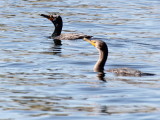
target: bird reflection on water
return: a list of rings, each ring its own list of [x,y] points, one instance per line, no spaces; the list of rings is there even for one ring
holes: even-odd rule
[[[57,39],[53,40],[54,42],[52,49],[53,55],[60,54],[61,52],[61,47],[62,43],[61,45],[61,40],[55,40]]]
[[[105,73],[103,72],[98,72],[97,75],[98,79],[102,81],[106,82],[105,75]]]
[[[56,40],[52,41],[55,42],[51,44],[52,46],[46,51],[41,53],[46,54],[57,55],[61,54],[61,50],[62,48],[61,47],[62,45],[60,40]]]

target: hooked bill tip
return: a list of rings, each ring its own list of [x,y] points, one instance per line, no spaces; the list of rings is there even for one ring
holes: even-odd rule
[[[48,16],[44,14],[39,14],[39,15],[45,17],[43,16]]]
[[[48,15],[42,14],[38,14],[41,16],[45,18],[50,19],[50,16]]]

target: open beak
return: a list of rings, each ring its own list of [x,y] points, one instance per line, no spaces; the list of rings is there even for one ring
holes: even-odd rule
[[[96,46],[96,42],[94,40],[90,40],[86,38],[83,38],[83,40],[88,42],[95,47]]]
[[[40,16],[44,17],[52,21],[55,20],[53,19],[55,18],[50,15],[40,14]]]

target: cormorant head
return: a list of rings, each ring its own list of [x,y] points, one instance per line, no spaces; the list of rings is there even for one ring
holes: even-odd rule
[[[54,23],[55,24],[61,22],[62,20],[61,16],[55,13],[53,13],[49,15],[41,14],[39,15],[42,16],[48,19]]]
[[[100,50],[104,50],[108,49],[107,45],[104,41],[100,40],[90,40],[86,38],[84,38],[82,39],[88,42],[96,48]]]

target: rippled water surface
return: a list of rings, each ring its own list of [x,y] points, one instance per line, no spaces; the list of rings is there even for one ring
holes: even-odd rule
[[[75,1],[71,0],[9,0],[0,0],[0,18],[1,16],[0,27],[0,75],[0,120],[7,120],[72,120],[102,120],[106,119],[115,120],[159,120],[160,116],[160,57],[160,0],[134,0],[130,1],[126,0],[79,0]],[[72,32],[93,35],[95,39],[99,39],[103,40],[108,44],[109,50],[109,56],[106,64],[105,69],[123,67],[135,68],[142,71],[156,74],[155,76],[133,77],[121,76],[117,76],[111,73],[106,72],[104,77],[93,71],[93,67],[98,57],[98,53],[96,49],[88,43],[80,39],[72,41],[68,40],[63,40],[61,45],[56,45],[53,40],[48,37],[52,34],[54,28],[51,22],[46,19],[38,15],[46,12],[58,12],[62,15],[64,23],[63,33]]]

